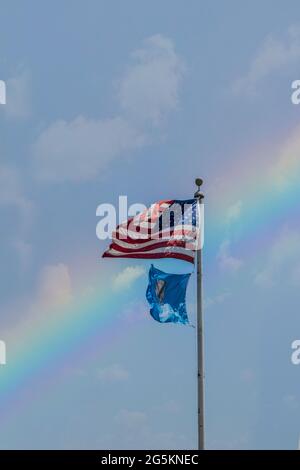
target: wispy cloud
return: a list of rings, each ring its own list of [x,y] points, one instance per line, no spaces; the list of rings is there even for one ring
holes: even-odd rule
[[[145,275],[146,272],[144,267],[142,266],[128,266],[122,271],[116,275],[113,281],[113,287],[115,290],[119,290],[126,289],[130,288],[133,283],[139,278]]]
[[[33,163],[34,173],[38,179],[53,182],[90,180],[98,176],[112,160],[122,157],[148,144],[150,140],[148,134],[150,125],[156,125],[164,120],[169,113],[176,108],[178,101],[179,86],[183,76],[184,67],[181,60],[177,55],[171,40],[161,35],[157,35],[149,38],[145,42],[144,47],[133,53],[133,61],[118,84],[119,111],[116,116],[98,119],[91,119],[86,116],[78,116],[69,121],[60,119],[51,124],[41,132],[33,146]]]
[[[238,201],[230,206],[227,211],[226,218],[227,222],[229,225],[240,217],[243,205],[241,200],[238,200]]]
[[[277,237],[269,249],[264,267],[259,271],[257,273],[255,277],[255,283],[263,287],[271,287],[284,280],[290,284],[297,283],[298,279],[298,275],[300,268],[300,236],[297,231],[288,228],[284,228]]]
[[[46,265],[41,268],[36,277],[35,282],[35,287],[29,296],[25,296],[17,299],[17,302],[12,304],[12,307],[7,318],[8,322],[5,334],[8,338],[14,338],[14,331],[23,330],[23,334],[26,336],[27,332],[31,330],[34,323],[42,318],[45,313],[51,310],[51,314],[60,314],[60,308],[71,304],[73,299],[73,293],[71,276],[70,271],[67,265],[59,262],[58,264]],[[19,317],[19,322],[10,324],[9,319]],[[24,248],[26,253],[27,248]]]
[[[176,54],[173,42],[159,33],[145,40],[143,48],[136,51],[132,54],[133,59],[133,63],[129,68],[119,84],[119,95],[121,106],[134,120],[143,121],[147,121],[153,124],[159,124],[167,115],[171,111],[175,109],[178,103],[179,87],[183,77],[185,69],[184,65],[180,57]]]
[[[221,293],[220,293],[213,297],[211,297],[205,298],[204,302],[205,308],[209,308],[216,305],[220,305],[224,303],[227,299],[231,297],[232,294],[230,292],[226,291]]]
[[[24,195],[20,177],[18,172],[15,168],[5,165],[0,165],[0,205],[13,205],[17,207],[22,210],[29,204],[27,200]]]
[[[30,229],[31,229],[34,217],[34,206],[31,200],[26,197],[19,172],[14,167],[5,165],[0,165],[0,207],[10,207],[14,210],[17,210],[19,214],[18,218],[19,222],[16,228],[15,235],[11,240],[11,244],[19,256],[21,267],[23,272],[29,266],[32,250],[31,244],[26,241],[26,238]]]
[[[234,272],[238,271],[241,267],[243,263],[243,261],[242,260],[238,258],[233,256],[230,252],[230,241],[228,240],[224,240],[221,245],[217,257],[219,264],[220,268],[226,271]]]
[[[97,376],[100,380],[100,381],[105,383],[114,382],[122,382],[128,380],[129,376],[129,372],[123,367],[119,364],[113,364],[97,371]]]
[[[29,72],[27,70],[23,70],[17,75],[11,78],[6,81],[6,104],[3,109],[7,117],[14,119],[23,119],[29,117],[31,113],[32,109],[31,95],[30,76]]]
[[[236,94],[256,94],[259,83],[269,77],[272,73],[280,70],[284,70],[291,65],[297,64],[300,59],[300,26],[291,26],[286,33],[285,37],[279,38],[269,35],[263,42],[250,63],[247,73],[236,80],[233,85],[233,92]]]
[[[281,144],[275,154],[276,159],[270,172],[272,180],[276,185],[276,190],[283,190],[287,189],[289,185],[298,185],[300,176],[300,160],[299,156],[300,152],[300,127],[298,124],[289,134]]]
[[[68,267],[62,263],[54,265],[48,265],[43,268],[39,276],[38,297],[38,303],[43,305],[44,308],[56,305],[62,305],[71,302],[72,298],[72,290],[71,279]]]
[[[34,168],[38,179],[53,182],[61,182],[67,180],[75,182],[77,181],[93,179],[104,169],[111,160],[130,150],[134,150],[142,146],[145,138],[124,119],[119,117],[105,120],[93,120],[80,116],[69,122],[61,120],[55,122],[42,132],[33,146]]]

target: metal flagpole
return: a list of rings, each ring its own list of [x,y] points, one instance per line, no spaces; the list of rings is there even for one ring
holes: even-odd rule
[[[201,240],[201,233],[204,228],[200,226],[203,222],[203,204],[204,194],[199,190],[204,181],[200,178],[196,178],[195,182],[198,188],[194,195],[197,200],[198,216],[198,223],[200,230],[198,241],[199,245],[197,248],[197,353],[198,375],[198,450],[204,450],[205,446],[204,412],[204,346],[203,323],[203,297],[202,274],[202,246],[203,240]]]

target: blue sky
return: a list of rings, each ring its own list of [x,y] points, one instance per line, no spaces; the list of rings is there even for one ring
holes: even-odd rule
[[[8,404],[0,398],[0,448],[196,448],[196,383],[195,334],[191,328],[157,324],[149,317],[145,296],[148,261],[100,260],[107,243],[96,239],[96,207],[102,203],[117,204],[119,195],[127,195],[129,204],[139,202],[148,205],[163,198],[190,198],[194,191],[194,177],[201,176],[205,179],[206,207],[206,235],[204,251],[206,368],[206,421],[207,448],[296,448],[300,430],[299,370],[290,363],[291,342],[300,336],[298,308],[300,279],[299,210],[296,190],[299,181],[300,109],[291,103],[291,84],[300,74],[300,8],[297,0],[242,3],[237,0],[176,2],[102,1],[9,1],[1,2],[0,55],[0,79],[7,83],[7,104],[0,107],[0,214],[1,218],[0,283],[0,338],[7,342],[8,364],[0,369],[0,376],[19,374],[13,358],[21,338],[29,351],[28,330],[37,331],[44,317],[57,308],[75,305],[82,294],[106,290],[105,303],[99,294],[99,316],[103,311],[112,315],[112,324],[60,355],[50,368],[46,360],[39,373],[21,384]],[[193,268],[182,261],[156,261],[155,266],[170,272],[187,272]],[[194,318],[195,280],[193,275],[188,292],[189,313]],[[274,209],[272,202],[280,193],[283,204]]]

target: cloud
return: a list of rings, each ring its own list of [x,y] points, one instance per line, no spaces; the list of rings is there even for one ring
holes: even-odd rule
[[[129,376],[129,375],[128,371],[118,364],[114,364],[98,371],[97,376],[100,380],[100,381],[105,383],[110,382],[122,382],[128,380]]]
[[[297,26],[291,26],[288,30],[285,38],[276,38],[270,35],[266,38],[250,63],[248,72],[243,76],[237,79],[233,85],[233,91],[235,94],[256,93],[258,84],[274,72],[285,70],[289,65],[297,64],[300,59],[300,28]]]
[[[44,314],[49,315],[50,310],[52,315],[60,314],[61,307],[72,306],[73,294],[71,276],[68,267],[62,263],[51,265],[45,265],[40,271],[37,276],[35,290],[27,297],[23,297],[12,302],[7,314],[3,318],[7,323],[4,329],[6,337],[14,344],[14,339],[20,330],[25,338],[32,330],[37,325],[44,322]],[[17,323],[11,319],[20,319]]]
[[[25,239],[32,225],[34,214],[34,208],[33,204],[24,194],[21,179],[18,172],[15,168],[3,165],[0,168],[0,207],[9,207],[16,208],[19,212],[18,218],[19,222],[14,233],[16,236],[11,239],[11,243],[20,259],[21,268],[24,272],[29,265],[29,262],[31,257],[32,247]]]
[[[283,280],[291,284],[298,282],[298,275],[300,268],[300,235],[298,231],[287,228],[284,228],[272,244],[267,254],[267,258],[265,266],[255,275],[255,283],[263,287],[271,287],[275,285],[279,282],[283,283]]]
[[[139,278],[145,275],[146,272],[144,267],[140,266],[129,266],[124,269],[124,270],[117,274],[113,281],[113,286],[115,290],[128,289],[129,289],[134,282]]]
[[[122,321],[129,325],[130,326],[136,325],[141,322],[145,321],[146,317],[148,320],[148,310],[149,309],[145,308],[145,304],[144,300],[140,299],[141,300],[135,300],[130,302],[128,301],[120,313],[121,318],[122,316]]]
[[[241,267],[243,263],[241,259],[234,257],[230,254],[230,240],[226,240],[221,244],[217,258],[219,262],[219,266],[224,270],[227,271],[234,272],[238,271]]]
[[[23,119],[29,117],[31,113],[31,107],[30,84],[30,74],[26,71],[22,71],[19,75],[9,79],[6,82],[6,105],[3,107],[6,114],[9,118],[16,119]]]
[[[21,185],[21,181],[18,172],[14,168],[7,166],[0,166],[0,205],[13,205],[23,209],[28,203],[24,197]]]
[[[300,152],[300,126],[298,125],[283,142],[278,149],[276,157],[276,162],[271,169],[271,179],[276,183],[276,190],[283,190],[287,189],[289,185],[297,185],[298,188],[300,173],[300,160],[299,156]]]
[[[106,168],[108,162],[124,153],[142,146],[145,139],[125,120],[119,117],[105,120],[91,120],[81,116],[69,122],[61,120],[54,123],[42,132],[33,147],[34,168],[38,179],[52,182],[89,180],[97,176],[100,171]]]
[[[135,51],[132,55],[134,63],[127,71],[119,85],[119,97],[121,106],[134,120],[143,121],[147,121],[153,124],[158,124],[166,117],[168,113],[176,108],[178,104],[179,87],[183,77],[185,69],[182,61],[176,53],[173,42],[168,38],[160,34],[145,39],[144,48]]]
[[[141,411],[121,409],[114,418],[113,421],[115,428],[111,434],[103,437],[102,438],[99,443],[99,448],[108,448],[113,449],[117,448],[126,449],[191,449],[191,442],[185,435],[167,430],[155,429],[151,426],[149,417],[145,412]]]
[[[205,308],[209,308],[215,305],[219,305],[225,302],[226,300],[226,299],[230,298],[232,294],[231,293],[226,291],[219,294],[214,297],[209,297],[204,300],[205,306]]]
[[[78,116],[69,121],[58,119],[42,131],[33,145],[33,170],[37,179],[55,183],[66,181],[87,181],[97,177],[114,160],[125,156],[150,143],[151,139],[149,125],[157,124],[166,118],[169,113],[176,108],[178,101],[179,88],[183,75],[184,68],[181,60],[176,54],[171,40],[161,35],[157,35],[146,39],[144,47],[133,53],[134,62],[127,70],[123,77],[118,81],[117,90],[119,109],[115,116],[98,119],[91,119],[86,116]]]
[[[68,268],[65,264],[60,263],[55,265],[47,265],[42,270],[39,277],[39,281],[37,301],[38,305],[43,305],[43,308],[64,305],[72,301],[72,289],[71,280]]]
[[[242,208],[242,204],[243,205],[241,200],[239,200],[228,208],[227,215],[226,214],[227,223],[230,224],[239,218],[241,213]]]
[[[79,294],[73,287],[73,281],[70,269],[65,263],[61,262],[56,264],[48,264],[42,267],[36,276],[35,287],[28,297],[24,296],[19,299],[12,299],[11,305],[8,308],[8,314],[3,316],[3,320],[7,320],[8,327],[7,331],[7,335],[16,330],[22,329],[25,336],[27,330],[31,328],[37,321],[43,321],[43,315],[45,311],[48,314],[59,315],[62,309],[72,310],[78,306],[78,297],[87,300],[94,296],[98,292],[99,286],[99,277],[96,283],[91,285],[87,288],[81,289]],[[132,301],[121,309],[118,314],[123,321],[136,325],[145,318],[145,310],[143,302]],[[126,371],[121,372],[121,366],[113,365],[111,370],[102,371],[104,375],[125,375]],[[107,288],[110,288],[115,278],[108,276],[107,272],[103,272],[103,278],[100,279]],[[25,261],[27,252],[31,250],[31,246],[26,246],[19,249],[24,251]],[[19,317],[17,315],[21,315],[19,323],[10,324],[10,319]]]

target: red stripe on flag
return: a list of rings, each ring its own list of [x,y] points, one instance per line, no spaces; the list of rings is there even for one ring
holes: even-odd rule
[[[116,255],[116,256],[112,255],[107,252],[104,252],[102,256],[103,258],[107,257],[112,258],[130,258],[149,259],[170,258],[175,258],[194,263],[194,257],[183,254],[177,253],[163,253],[165,252],[152,254],[145,253],[141,254]]]

